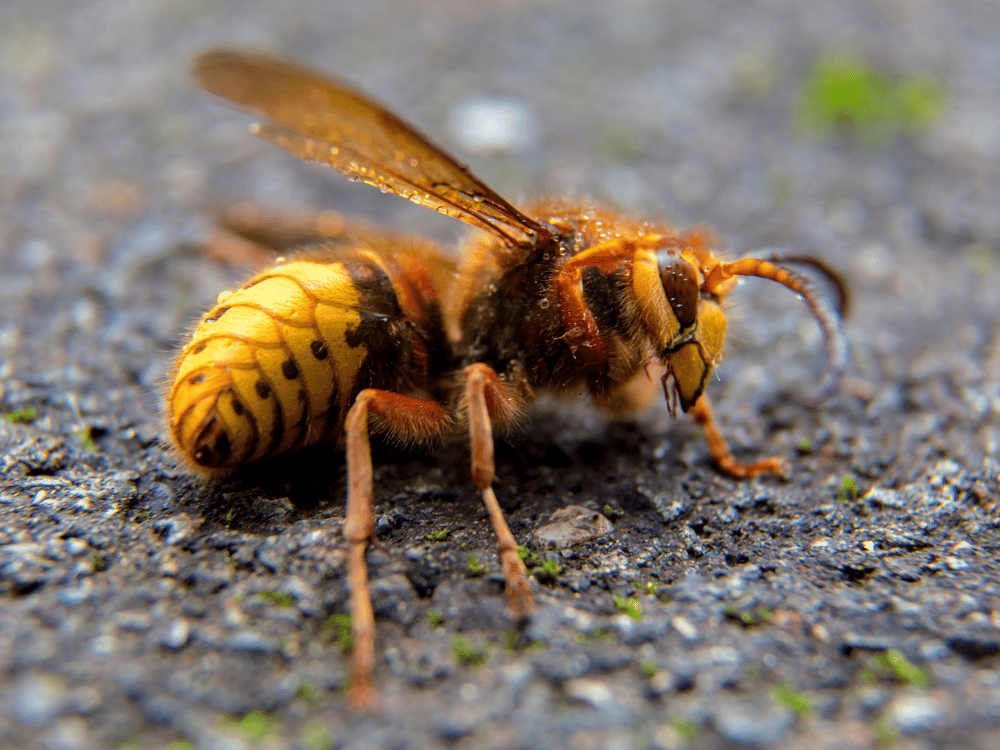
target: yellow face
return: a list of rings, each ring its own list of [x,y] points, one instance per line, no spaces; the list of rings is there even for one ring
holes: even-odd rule
[[[721,359],[726,327],[726,319],[718,303],[712,300],[701,299],[698,307],[696,332],[694,338],[666,356],[667,373],[672,376],[673,390],[682,408],[686,411],[695,403],[702,393],[714,367]]]
[[[633,293],[638,304],[643,325],[659,358],[667,370],[664,385],[670,405],[679,403],[685,412],[691,408],[702,394],[714,367],[721,360],[726,328],[726,319],[717,300],[733,286],[735,279],[722,281],[710,289],[706,283],[706,267],[715,262],[712,255],[699,246],[678,248],[664,242],[663,237],[653,235],[640,238],[648,247],[636,252],[632,265]]]

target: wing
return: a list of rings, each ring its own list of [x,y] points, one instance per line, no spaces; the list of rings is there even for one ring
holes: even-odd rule
[[[352,180],[359,180],[489,231],[507,244],[552,239],[551,230],[516,209],[474,175],[399,118],[345,84],[296,65],[260,54],[228,50],[212,50],[197,57],[193,74],[204,89],[271,121],[253,127],[254,132],[307,161],[328,164]]]
[[[277,255],[300,256],[305,252],[332,253],[341,250],[363,247],[389,258],[395,248],[419,248],[424,268],[445,269],[434,277],[441,281],[437,288],[444,289],[446,276],[454,271],[456,260],[435,243],[421,238],[405,235],[375,224],[331,210],[318,213],[270,209],[246,202],[235,204],[218,212],[216,230],[201,249],[208,255],[236,268],[258,272],[273,264]]]

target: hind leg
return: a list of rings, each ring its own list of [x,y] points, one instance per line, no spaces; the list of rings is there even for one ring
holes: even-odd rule
[[[348,483],[346,517],[344,535],[348,542],[348,574],[352,623],[353,649],[348,701],[355,710],[372,710],[377,706],[378,693],[374,685],[374,648],[375,626],[364,551],[373,537],[375,521],[372,505],[372,467],[369,438],[369,417],[374,417],[379,426],[391,433],[413,439],[427,440],[442,436],[452,430],[452,420],[444,406],[433,401],[409,397],[376,389],[366,389],[358,395],[346,418],[347,463]]]

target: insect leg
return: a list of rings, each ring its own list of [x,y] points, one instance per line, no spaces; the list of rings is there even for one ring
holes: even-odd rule
[[[500,381],[495,371],[483,364],[474,364],[465,369],[465,396],[471,444],[472,479],[480,489],[497,538],[501,563],[505,580],[508,605],[517,616],[525,616],[534,608],[534,601],[524,564],[519,555],[517,543],[510,530],[491,486],[494,476],[494,450],[491,415],[495,416],[513,401],[519,400],[509,385]]]
[[[605,345],[595,317],[584,299],[582,280],[584,269],[594,267],[607,274],[613,271],[636,252],[634,244],[615,239],[584,250],[566,261],[560,270],[556,280],[559,305],[566,330],[578,332],[570,343],[584,348],[579,354],[585,358],[598,360],[606,356]]]
[[[765,473],[784,475],[788,473],[788,466],[782,458],[776,456],[764,459],[751,464],[744,464],[736,461],[720,431],[716,422],[710,401],[703,393],[687,411],[702,429],[709,446],[712,461],[718,470],[732,477],[740,479],[748,478]]]
[[[319,214],[268,209],[249,202],[240,202],[218,212],[216,229],[203,247],[205,254],[238,268],[262,268],[274,262],[276,256],[310,244],[320,243],[342,235],[346,232],[345,218],[336,211],[327,211]]]
[[[360,392],[348,413],[345,421],[348,482],[346,516],[344,535],[348,542],[348,577],[350,589],[350,609],[352,618],[353,655],[349,703],[358,710],[368,710],[375,706],[377,695],[373,681],[375,625],[364,552],[373,536],[375,521],[372,505],[372,467],[369,438],[369,415],[375,419],[378,426],[400,437],[411,439],[429,439],[443,435],[451,429],[451,419],[445,407],[435,402],[375,389],[367,389]]]
[[[218,212],[216,229],[204,248],[207,254],[236,267],[258,268],[273,263],[276,255],[287,254],[310,246],[321,245],[340,248],[356,245],[368,238],[385,236],[386,232],[370,223],[329,210],[320,213],[269,209],[250,202],[240,202]]]

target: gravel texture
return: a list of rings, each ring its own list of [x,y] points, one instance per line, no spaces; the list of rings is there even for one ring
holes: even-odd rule
[[[1000,748],[1000,293],[1000,6],[992,2],[630,2],[513,2],[489,11],[486,4],[101,0],[85,3],[9,0],[0,9],[0,412],[0,746],[15,748],[598,748]],[[572,405],[547,404],[528,429],[498,445],[498,496],[535,572],[539,612],[522,628],[506,614],[493,542],[459,442],[429,453],[376,449],[378,545],[368,554],[378,623],[377,674],[385,696],[382,716],[353,718],[345,709],[342,616],[346,611],[343,458],[321,450],[277,461],[224,485],[206,486],[177,467],[161,434],[162,381],[187,325],[242,274],[196,249],[211,227],[211,207],[244,198],[284,207],[334,208],[446,240],[461,231],[454,223],[300,163],[245,134],[246,119],[196,93],[186,74],[194,53],[222,42],[290,54],[357,82],[457,153],[502,194],[587,194],[686,223],[709,222],[736,254],[775,244],[818,255],[846,274],[853,292],[854,366],[841,394],[816,411],[802,408],[822,366],[818,331],[798,300],[766,283],[745,283],[730,313],[730,354],[711,387],[726,434],[742,456],[785,454],[795,467],[788,480],[728,481],[710,468],[698,430],[659,411],[634,422],[610,423]],[[843,134],[816,144],[790,127],[797,86],[817,53],[846,45],[893,73],[928,71],[947,83],[946,111],[929,130],[872,151]],[[569,505],[605,516],[614,529],[561,549],[535,534]],[[509,147],[448,127],[497,106],[521,126]]]

